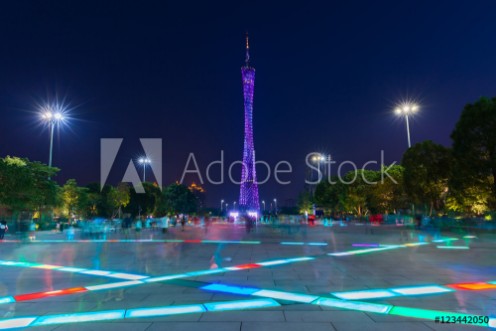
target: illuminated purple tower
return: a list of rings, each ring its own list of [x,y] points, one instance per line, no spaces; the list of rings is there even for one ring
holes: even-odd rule
[[[254,148],[253,129],[252,117],[253,113],[253,100],[255,76],[255,69],[249,65],[249,47],[248,34],[246,37],[246,54],[245,65],[241,68],[242,76],[244,99],[244,138],[243,161],[241,180],[239,205],[241,209],[248,211],[259,211],[259,201],[258,186],[256,177],[255,160],[255,152]]]

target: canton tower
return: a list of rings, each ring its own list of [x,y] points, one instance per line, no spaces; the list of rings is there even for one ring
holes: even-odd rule
[[[242,210],[259,212],[259,201],[258,186],[256,177],[255,160],[255,155],[253,135],[253,125],[252,121],[253,113],[253,100],[255,76],[255,69],[248,64],[250,59],[249,52],[249,47],[248,34],[246,37],[246,54],[245,65],[241,68],[244,99],[244,141],[243,158],[239,205]]]

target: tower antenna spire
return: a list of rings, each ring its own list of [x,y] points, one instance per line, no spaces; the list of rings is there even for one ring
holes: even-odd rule
[[[249,40],[248,31],[246,34],[246,56],[245,61],[247,67],[249,64],[250,57],[249,52]]]

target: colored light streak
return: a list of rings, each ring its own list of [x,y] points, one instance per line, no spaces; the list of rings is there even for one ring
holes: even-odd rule
[[[391,245],[391,246],[375,248],[357,250],[342,252],[333,253],[329,253],[326,255],[335,256],[346,256],[353,255],[364,254],[381,251],[395,249],[404,247],[405,246],[397,245]]]
[[[102,276],[107,276],[111,273],[110,271],[96,270],[87,270],[80,272],[83,274],[93,275]]]
[[[407,243],[403,245],[407,247],[412,247],[424,245],[428,245],[430,243],[424,242],[419,242],[415,243]]]
[[[154,277],[149,278],[144,281],[148,282],[157,282],[170,280],[174,279],[185,278],[189,277],[188,274],[178,274],[174,275],[170,275]]]
[[[261,244],[261,242],[259,241],[238,241],[220,240],[203,240],[200,242],[207,244]]]
[[[261,290],[250,294],[253,296],[261,296],[290,301],[299,302],[305,302],[310,304],[360,311],[384,314],[388,314],[421,319],[434,320],[436,316],[453,316],[462,318],[472,316],[472,315],[459,313],[430,310],[406,307],[372,303],[357,301],[352,301],[322,297],[317,297],[304,294],[267,290]],[[491,318],[488,323],[471,324],[474,325],[487,326],[491,324],[496,324],[495,319]],[[223,285],[230,288],[237,286],[227,285]],[[209,285],[200,288],[204,289],[208,288]],[[222,288],[218,288],[217,290],[224,292]]]
[[[463,290],[492,290],[496,289],[496,284],[489,283],[483,282],[476,282],[472,283],[466,283],[450,284],[446,286],[456,289]]]
[[[275,307],[280,306],[279,303],[271,299],[252,299],[245,300],[218,302],[212,302],[200,304],[173,306],[156,307],[101,311],[64,314],[58,314],[39,316],[34,316],[5,319],[0,320],[0,329],[8,329],[24,327],[76,323],[91,322],[114,320],[124,320],[130,318],[136,318],[166,316],[177,315],[192,313],[200,313],[222,311]]]
[[[108,277],[125,279],[134,280],[144,279],[149,277],[150,276],[137,275],[133,274],[121,273],[111,273],[107,275]]]
[[[437,246],[438,249],[448,249],[463,250],[467,250],[470,248],[467,246]]]
[[[86,269],[81,268],[67,267],[63,267],[59,269],[56,270],[60,271],[69,272],[77,273],[82,272],[88,270]]]
[[[276,307],[281,305],[277,301],[270,299],[256,299],[252,300],[222,302],[216,302],[208,303],[204,304],[208,312],[209,311],[224,311],[235,310],[250,309],[259,308]]]
[[[386,314],[390,311],[393,306],[389,305],[369,303],[365,302],[358,302],[348,301],[329,298],[321,297],[316,300],[312,304],[323,306],[333,307],[353,310],[369,312],[384,314]]]
[[[220,268],[216,269],[212,269],[200,271],[188,272],[187,275],[192,277],[197,276],[207,275],[212,274],[223,273],[230,270],[224,268]]]
[[[238,265],[233,268],[237,268],[237,270],[248,269],[259,268],[262,266],[256,263],[247,263],[249,264]],[[226,269],[228,269],[227,267]]]
[[[109,284],[97,285],[79,288],[81,292],[90,290],[91,291],[113,288],[113,289],[142,284],[143,283],[158,282],[192,277],[209,274],[219,273],[257,268],[261,267],[266,265],[255,263],[251,263],[225,268],[203,270],[180,274],[159,276],[146,278],[141,278],[146,276],[118,273],[113,273],[109,271],[97,270],[92,270],[82,269],[77,271],[83,274],[130,279],[130,278],[137,282],[124,282]],[[14,300],[19,301],[35,300],[49,296],[60,295],[67,295],[75,293],[73,289],[65,289],[49,292],[42,292],[23,294],[14,297]],[[276,261],[266,261],[270,265],[275,265],[276,262],[290,263],[313,260],[313,257],[299,257]],[[2,261],[10,265],[16,265],[21,264],[26,267],[28,263],[12,262]],[[69,267],[58,267],[61,269],[53,269],[55,270],[66,269]],[[139,278],[141,281],[133,278]]]
[[[51,270],[60,268],[60,266],[51,265],[47,265],[44,264],[40,265],[34,265],[31,267],[35,268],[46,269]]]
[[[266,297],[274,299],[279,299],[283,300],[301,302],[305,303],[309,303],[319,298],[318,297],[318,296],[309,295],[305,294],[293,293],[280,291],[266,290],[261,290],[254,293],[252,294],[256,296]]]
[[[378,289],[376,290],[351,291],[349,292],[335,292],[331,293],[332,295],[337,297],[341,299],[350,300],[364,299],[368,299],[383,298],[392,297],[396,296],[396,294],[392,292],[385,289]]]
[[[421,286],[405,287],[395,288],[389,289],[393,292],[403,295],[419,295],[434,294],[452,292],[455,290],[442,286],[435,285],[431,285],[429,286]]]
[[[17,318],[2,320],[0,320],[0,329],[6,329],[17,328],[26,327],[30,325],[36,318],[37,317],[20,317],[22,318]]]
[[[32,325],[35,326],[46,325],[59,324],[74,323],[89,322],[120,319],[124,318],[125,310],[114,310],[110,311],[89,312],[81,313],[66,314],[54,315],[50,315],[38,317]]]
[[[282,242],[279,244],[284,245],[303,245],[306,243],[302,242]]]
[[[16,295],[12,298],[14,298],[16,302],[33,300],[56,296],[61,296],[85,292],[87,291],[87,289],[83,287],[74,287],[76,288],[71,288],[59,290],[32,293],[17,295]]]
[[[139,281],[128,281],[124,282],[118,282],[114,283],[97,285],[91,286],[86,286],[85,288],[90,291],[95,291],[107,289],[119,288],[137,285],[139,284],[143,284],[143,282]]]
[[[224,268],[195,271],[183,274],[169,275],[146,278],[147,276],[98,270],[92,270],[70,267],[55,266],[55,270],[109,277],[113,277],[134,280],[143,279],[145,283],[152,282],[157,282],[198,276],[210,274],[248,269],[255,267],[260,267],[271,266],[290,263],[314,260],[316,257],[298,257],[292,258],[268,261]],[[332,253],[326,254],[333,256],[352,255],[405,247],[402,245],[382,245],[381,247],[362,250],[355,250],[347,252]],[[0,265],[29,267],[40,266],[37,264],[24,262],[4,261],[0,261]],[[38,298],[49,296],[48,294],[42,292],[38,293],[33,293],[18,295],[24,300],[34,300]],[[137,283],[121,282],[121,286],[115,285],[102,286],[104,288],[117,288],[134,285],[140,285],[142,283]],[[74,294],[66,289],[51,295],[63,295]],[[98,287],[88,287],[92,290],[98,290]],[[83,288],[85,292],[88,288]]]
[[[289,263],[298,262],[300,262],[313,260],[316,258],[312,257],[300,257],[298,258],[290,258],[285,260]]]
[[[474,235],[466,235],[462,237],[465,239],[475,239],[478,237]]]
[[[1,297],[0,300],[0,304],[10,303],[15,302],[15,299],[11,296],[7,296],[5,297]]]
[[[353,246],[351,247],[380,247],[380,245],[379,244],[371,243],[355,243],[351,245]]]
[[[436,243],[440,243],[445,242],[456,241],[460,239],[458,238],[443,238],[441,239],[434,240],[431,242]]]
[[[262,266],[271,266],[285,264],[291,263],[289,261],[285,260],[275,260],[271,261],[259,262],[258,264]]]
[[[250,295],[256,292],[260,291],[261,290],[257,288],[243,287],[229,285],[219,284],[209,284],[209,285],[201,287],[201,289],[210,291],[214,291],[227,293],[236,294],[246,295]]]
[[[125,317],[128,318],[149,317],[174,315],[192,313],[200,313],[205,312],[204,306],[200,304],[193,305],[173,306],[158,307],[150,308],[143,308],[131,309],[127,310]]]

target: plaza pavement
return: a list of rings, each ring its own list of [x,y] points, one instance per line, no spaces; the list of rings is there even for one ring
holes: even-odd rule
[[[111,233],[107,239],[173,240],[184,239],[190,242],[72,242],[46,243],[41,241],[63,239],[65,235],[51,232],[39,232],[36,239],[41,242],[23,243],[9,242],[15,238],[10,233],[0,245],[0,261],[19,261],[61,266],[103,270],[149,276],[170,275],[289,258],[312,256],[313,260],[237,270],[160,282],[146,283],[137,286],[28,300],[0,305],[0,327],[5,319],[164,306],[192,305],[217,302],[257,299],[251,296],[204,290],[199,287],[213,283],[218,283],[335,298],[331,293],[357,290],[395,288],[405,286],[434,285],[496,281],[495,234],[476,233],[476,238],[462,238],[473,233],[432,233],[396,227],[339,226],[327,227],[320,226],[296,228],[260,226],[247,235],[244,227],[230,224],[213,224],[207,232],[199,227],[173,228],[166,234],[146,230],[139,234],[132,232],[127,238],[121,233]],[[33,330],[206,330],[225,331],[361,330],[478,330],[479,326],[456,324],[439,324],[430,319],[413,318],[276,299],[279,306],[244,310],[205,312],[166,316],[118,319],[98,322],[68,323],[28,327]],[[117,282],[124,280],[78,273],[65,272],[49,269],[1,265],[0,270],[0,297]],[[496,317],[496,289],[460,290],[447,293],[418,296],[401,296],[359,300],[372,303]],[[420,241],[428,244],[354,255],[332,256],[326,254],[371,248],[351,246],[357,244],[401,245]],[[253,243],[200,243],[196,239],[246,241]],[[469,247],[461,250],[439,249],[438,244]],[[431,243],[438,238],[459,238],[449,243]],[[281,244],[281,242],[292,242],[297,244]]]

